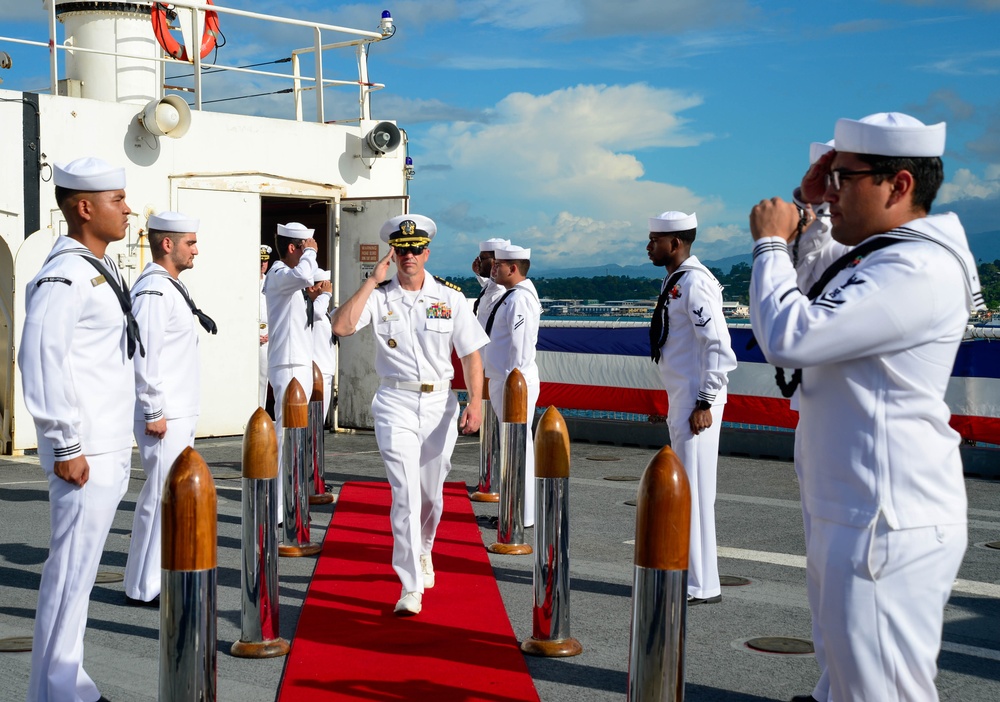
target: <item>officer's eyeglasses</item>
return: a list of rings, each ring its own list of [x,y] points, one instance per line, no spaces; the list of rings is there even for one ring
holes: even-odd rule
[[[826,187],[831,188],[835,191],[839,191],[844,180],[851,177],[858,176],[893,175],[896,171],[884,169],[854,170],[840,168],[842,169],[832,169],[826,177]]]
[[[421,255],[427,247],[423,245],[413,245],[409,246],[393,246],[397,256],[404,256],[409,253],[411,253],[415,256]]]

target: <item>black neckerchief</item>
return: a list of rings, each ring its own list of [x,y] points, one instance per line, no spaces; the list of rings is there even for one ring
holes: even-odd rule
[[[63,254],[74,254],[80,256],[95,268],[104,278],[118,299],[125,318],[127,343],[127,357],[132,360],[137,346],[141,356],[145,358],[145,351],[142,344],[138,325],[133,315],[128,286],[116,276],[111,274],[110,269],[106,268],[101,261],[88,250],[84,249],[71,248],[65,249],[50,256],[49,260]]]
[[[490,337],[496,315],[500,307],[511,294],[515,292],[516,287],[512,287],[511,289],[507,290],[494,306],[488,319],[485,329],[486,335]]]
[[[478,310],[482,299],[486,291],[489,286],[488,282],[487,285],[483,287],[481,291],[474,302],[473,309],[475,315],[478,315]]]
[[[208,332],[212,334],[217,334],[218,329],[216,323],[210,317],[195,306],[192,299],[184,286],[165,271],[151,270],[142,274],[136,282],[148,275],[157,275],[166,278],[177,290],[182,296],[192,313],[198,320],[202,327]]]
[[[896,238],[885,236],[868,240],[847,252],[830,265],[818,280],[810,287],[807,296],[810,301],[817,299],[836,275],[859,257],[863,257],[872,252],[903,241],[904,240]],[[796,369],[792,371],[791,379],[786,381],[783,368],[776,367],[776,373],[775,380],[783,397],[790,398],[801,383],[802,375],[801,369]]]
[[[667,309],[669,305],[669,294],[680,278],[686,273],[688,269],[678,269],[668,279],[658,298],[654,309],[649,332],[651,361],[658,364],[661,357],[661,349],[667,339],[669,332],[669,321]]]
[[[307,327],[311,329],[314,325],[314,320],[313,318],[315,310],[315,306],[313,298],[310,297],[307,290],[303,288],[302,292],[307,305]]]

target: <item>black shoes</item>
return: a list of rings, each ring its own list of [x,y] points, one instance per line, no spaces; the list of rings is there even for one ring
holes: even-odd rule
[[[721,594],[719,595],[707,598],[697,598],[690,596],[687,597],[687,603],[688,607],[703,604],[712,604],[721,602],[722,598]]]
[[[129,606],[138,607],[159,608],[160,602],[160,598],[158,594],[152,601],[146,601],[139,599],[132,598],[126,594],[125,599],[125,604]]]
[[[790,702],[818,702],[813,696],[809,695],[797,695],[790,700]]]

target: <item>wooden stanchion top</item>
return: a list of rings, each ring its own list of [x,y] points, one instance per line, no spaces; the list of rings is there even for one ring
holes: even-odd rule
[[[265,410],[258,407],[250,418],[244,434],[242,446],[242,477],[249,479],[267,479],[276,478],[278,474],[277,439],[274,424]]]
[[[489,387],[489,381],[484,374],[482,385],[482,400],[490,400]]]
[[[570,471],[570,443],[567,426],[563,417],[554,406],[550,406],[543,414],[536,429],[534,441],[535,461],[535,478],[568,478]]]
[[[197,571],[217,568],[217,494],[212,475],[202,457],[192,447],[186,447],[173,464],[167,476],[162,497],[161,563],[164,570],[175,571]]]
[[[527,424],[527,399],[528,395],[526,382],[520,370],[516,368],[510,372],[505,382],[503,401],[503,422]]]
[[[684,467],[670,447],[664,447],[652,459],[643,473],[638,490],[634,562],[636,566],[655,569],[679,571],[688,569],[690,540],[691,504],[690,488]]]
[[[283,428],[303,428],[308,427],[308,400],[301,384],[293,377],[287,387],[283,400]]]
[[[324,381],[322,373],[317,364],[313,361],[312,368],[312,393],[310,398],[310,402],[322,402],[324,398]]]

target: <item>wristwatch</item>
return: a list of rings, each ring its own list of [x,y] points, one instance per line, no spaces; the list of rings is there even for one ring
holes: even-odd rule
[[[705,400],[699,400],[696,404],[696,409],[703,411],[710,410],[712,406],[711,403]]]

